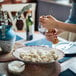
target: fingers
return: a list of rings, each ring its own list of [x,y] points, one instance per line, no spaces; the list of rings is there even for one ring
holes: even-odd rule
[[[44,21],[49,19],[45,16],[40,16],[39,21]]]
[[[59,42],[59,39],[58,41],[57,36],[53,36],[55,35],[51,36],[46,36],[46,38],[49,42],[50,41],[55,44]]]
[[[46,17],[51,20],[56,20],[56,18],[50,15],[47,15]]]
[[[45,16],[48,18],[52,18],[54,16],[49,15]]]
[[[48,32],[46,32],[46,35],[50,35],[48,34],[52,35],[50,34],[57,35],[57,29],[53,28],[53,29],[48,30]]]
[[[53,29],[49,30],[49,31],[45,33],[46,37],[47,40],[53,42],[55,44],[58,42],[56,30],[54,29]]]
[[[46,36],[46,39],[49,41],[53,42],[57,39],[56,36]]]
[[[40,23],[44,23],[44,16],[41,16],[39,19]]]
[[[47,16],[40,16],[39,20],[40,22],[44,22],[44,21],[46,17]]]
[[[57,38],[57,35],[49,34],[51,35],[46,35],[46,39],[47,38],[53,39],[52,40]]]
[[[40,18],[46,18],[46,16],[42,15],[44,16],[40,16]]]
[[[39,17],[42,18],[54,18],[54,17],[50,15],[44,16],[45,15]]]
[[[39,19],[40,24],[43,26],[43,27],[47,25],[48,19],[47,20],[46,16],[41,16]],[[45,28],[46,28],[47,27],[45,27]]]
[[[50,15],[45,16],[48,18],[49,18],[53,17]]]
[[[41,25],[42,23],[42,27],[43,26],[47,29],[55,28],[56,25],[55,18],[50,15],[46,15],[48,16],[40,16],[39,21]]]
[[[40,18],[49,19],[55,19],[53,16],[49,15],[45,16],[40,16]]]
[[[57,35],[56,35],[52,33],[45,33],[45,35],[47,39],[47,40],[51,41],[55,41],[53,40],[57,39]]]

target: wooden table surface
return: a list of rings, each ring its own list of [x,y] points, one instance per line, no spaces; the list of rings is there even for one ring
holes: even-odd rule
[[[48,65],[42,65],[28,64],[24,64],[26,65],[25,70],[24,72],[18,75],[19,76],[58,76],[58,75],[60,72],[60,64],[58,62]],[[16,76],[8,72],[8,63],[9,63],[14,60],[16,60],[14,56],[13,57],[12,52],[9,53],[4,55],[0,55],[0,73],[4,73],[8,75],[6,76]],[[24,46],[25,45],[20,43],[23,41],[24,42],[25,41],[26,43],[25,39],[21,41],[17,41],[15,45],[15,49],[19,48]],[[42,38],[45,36],[39,35],[39,34],[37,31],[36,33],[33,40],[31,41],[39,39],[39,37]],[[21,32],[17,33],[15,33],[19,36],[23,36],[21,37],[25,38],[25,34],[24,34]],[[37,34],[37,35],[36,36],[36,34]],[[29,41],[28,40],[28,42],[29,42]]]
[[[60,73],[60,71],[62,72],[62,71],[65,71],[66,69],[68,69],[68,68],[71,69],[74,72],[76,73],[76,67],[75,64],[76,64],[76,57],[73,57],[70,59],[62,63],[62,64],[60,64],[57,62],[53,64],[50,64],[50,67],[44,66],[43,65],[41,66],[40,65],[28,65],[26,64],[26,67],[25,68],[26,68],[25,71],[21,75],[18,75],[18,76],[58,76],[58,74]],[[12,54],[10,53],[6,55],[3,56],[0,56],[0,60],[2,61],[0,62],[0,73],[4,73],[7,74],[7,76],[12,76],[13,75],[8,73],[8,69],[7,67],[9,62],[10,63],[12,60],[14,60],[14,57],[12,57]],[[18,42],[16,43],[15,49],[24,46],[23,44],[21,44]],[[37,36],[35,34],[36,38],[41,35],[38,34]],[[60,70],[60,68],[62,69]],[[15,76],[14,74],[13,76]],[[56,74],[56,75],[53,75]],[[69,63],[71,63],[69,64]],[[42,37],[41,37],[42,38]],[[21,42],[21,41],[20,41]],[[61,66],[61,67],[60,66]]]
[[[58,75],[60,72],[60,64],[58,63],[52,63],[54,64],[50,64],[49,68],[47,65],[38,65],[28,64],[27,66],[27,63],[24,71],[25,72],[23,72],[20,74],[17,76],[54,76],[58,76]],[[0,63],[0,73],[6,74],[8,76],[16,76],[18,75],[14,75],[16,74],[9,73],[8,68],[8,63],[10,62],[6,62],[4,63]]]

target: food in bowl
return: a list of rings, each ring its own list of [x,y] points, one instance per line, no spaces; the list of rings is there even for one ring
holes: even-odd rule
[[[8,66],[8,71],[11,73],[15,74],[19,74],[25,70],[25,66],[24,62],[20,61],[13,61],[9,63]]]
[[[49,49],[49,50],[41,48],[29,48],[28,50],[26,49],[21,49],[19,50],[23,52],[20,52],[19,56],[22,60],[26,61],[37,62],[41,63],[40,62],[44,63],[42,62],[53,62],[57,60],[59,56],[56,54],[55,49]]]

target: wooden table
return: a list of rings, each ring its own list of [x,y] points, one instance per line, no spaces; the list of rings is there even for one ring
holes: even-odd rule
[[[60,72],[60,64],[58,63],[52,63],[54,64],[46,65],[40,65],[26,64],[26,66],[24,72],[23,72],[20,74],[17,76],[54,76],[58,76]],[[7,67],[9,62],[5,62],[7,63],[0,63],[0,73],[6,74],[8,76],[16,76],[18,75],[13,74],[8,72],[8,67]]]
[[[24,72],[23,72],[20,74],[18,76],[34,76],[32,75],[37,76],[51,76],[49,75],[54,76],[58,76],[61,70],[60,68],[60,64],[57,62],[53,62],[55,63],[45,64],[29,64],[31,63],[27,64],[25,62],[26,67],[25,65],[25,69]],[[6,74],[8,76],[16,76],[18,75],[13,74],[8,71],[8,64],[12,61],[17,60],[19,60],[15,58],[12,54],[12,52],[9,53],[4,55],[1,55],[0,58],[0,63],[1,61],[0,66],[0,73]],[[17,43],[16,45],[18,46],[16,48],[22,47],[23,45]]]
[[[23,73],[20,73],[22,74],[17,76],[58,76],[58,75],[60,72],[60,64],[57,62],[53,63],[47,65],[43,65],[31,64],[24,64],[26,65],[25,70]],[[1,61],[0,66],[0,73],[4,73],[8,75],[6,76],[15,76],[11,74],[8,72],[8,63],[9,63],[14,60],[18,60],[12,55],[12,52],[9,53],[4,55],[1,55],[0,58],[0,63]],[[41,38],[45,37],[37,32],[35,32],[34,37],[35,38],[31,41],[27,41],[25,39],[26,37],[24,36],[26,35],[21,32],[17,32],[19,33],[15,33],[19,36],[22,35],[20,36],[24,38],[24,39],[16,42],[15,47],[15,49],[19,48],[24,46],[24,43],[27,43],[28,42],[28,43],[39,39],[43,39]],[[21,43],[22,43],[22,44],[21,45]]]
[[[19,76],[59,76],[57,75],[61,72],[60,71],[62,72],[69,68],[70,69],[74,72],[76,73],[76,66],[75,68],[76,61],[76,57],[72,57],[72,58],[66,61],[61,64],[58,63],[58,62],[48,65],[35,65],[31,64],[30,66],[30,64],[26,64],[26,68],[25,71]],[[12,57],[12,52],[7,55],[1,57],[0,55],[0,60],[2,60],[0,63],[0,73],[4,73],[8,75],[6,76],[14,76],[16,75],[9,74],[7,70],[9,70],[7,68],[8,62],[9,64],[12,60],[16,60],[14,59],[16,58]],[[18,42],[17,40],[16,45],[18,46],[15,46],[15,49],[20,47],[25,46],[23,44],[28,42],[24,40],[26,39],[22,40],[21,40]],[[37,36],[38,37],[42,38],[45,36],[43,36],[38,33],[37,32],[34,38],[36,38],[36,39],[33,40],[37,40]],[[19,44],[23,41],[25,43],[21,44]],[[23,36],[25,39],[24,35],[23,33]],[[18,35],[21,33],[19,32],[20,33],[16,35]],[[61,70],[60,68],[61,65]]]

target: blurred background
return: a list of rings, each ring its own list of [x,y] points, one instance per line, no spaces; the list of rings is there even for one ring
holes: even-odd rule
[[[73,1],[70,0],[0,0],[0,5],[7,5],[4,7],[8,6],[6,7],[9,8],[8,5],[17,4],[17,5],[20,4],[24,4],[33,3],[36,5],[32,7],[34,8],[33,9],[32,12],[33,10],[33,15],[35,16],[33,16],[35,27],[36,32],[38,29],[38,25],[39,21],[38,20],[41,15],[50,15],[50,14],[57,18],[58,19],[62,21],[65,21],[68,17],[71,6],[71,2]],[[17,26],[18,31],[19,30],[23,29],[24,25],[23,24],[20,26],[18,26],[16,25],[15,29]],[[13,11],[11,12],[13,16],[16,14],[16,11]],[[14,7],[10,9],[16,8]],[[20,8],[20,7],[21,6],[17,7]],[[26,15],[26,13],[23,14]],[[15,23],[17,24],[19,23]]]

